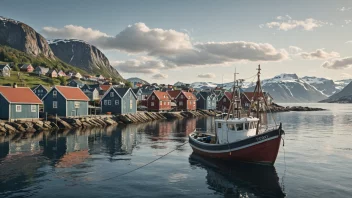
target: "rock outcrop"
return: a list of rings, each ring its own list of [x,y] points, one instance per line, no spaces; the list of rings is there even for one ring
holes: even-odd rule
[[[16,49],[24,52],[30,55],[35,56],[43,55],[45,57],[49,59],[55,59],[55,57],[45,38],[38,33],[32,28],[26,24],[21,22],[3,17],[0,17],[0,45],[5,45]]]
[[[118,78],[122,79],[122,78],[118,71],[111,66],[109,61],[107,57],[96,47],[85,42],[80,40],[68,39],[55,39],[53,40],[49,40],[50,46],[56,56],[66,63],[74,66],[84,70],[90,73],[102,74],[105,77]]]

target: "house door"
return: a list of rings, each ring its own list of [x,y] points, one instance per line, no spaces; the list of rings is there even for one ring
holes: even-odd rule
[[[71,112],[71,116],[76,116],[76,110],[72,110]]]

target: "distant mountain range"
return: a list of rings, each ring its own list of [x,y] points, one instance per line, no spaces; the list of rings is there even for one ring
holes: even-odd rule
[[[307,76],[300,78],[295,74],[281,74],[271,78],[262,80],[262,87],[264,91],[269,92],[276,102],[316,102],[327,99],[330,96],[334,94],[339,92],[352,81],[352,79],[348,79],[335,81],[328,79],[324,78],[312,77]],[[204,90],[222,86],[222,84],[220,84],[209,82],[195,82],[190,85],[197,90]],[[253,91],[255,86],[254,82],[244,82],[242,88],[246,91]],[[232,88],[233,82],[228,83],[224,83],[223,85],[228,90]]]
[[[352,103],[352,82],[350,82],[347,86],[342,89],[341,91],[334,94],[328,98],[324,100],[323,100],[319,102],[336,103]]]

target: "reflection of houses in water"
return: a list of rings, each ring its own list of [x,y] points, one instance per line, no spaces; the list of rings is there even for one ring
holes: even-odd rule
[[[111,157],[119,155],[124,155],[131,154],[133,150],[137,143],[137,135],[136,128],[132,125],[128,125],[123,128],[120,127],[112,128],[113,130],[107,134],[104,130],[102,130],[91,132],[88,138],[88,142],[89,152],[93,154],[106,153]]]
[[[169,136],[173,130],[174,126],[174,122],[166,121],[161,121],[159,122],[154,122],[146,125],[144,129],[144,132],[149,135],[151,136],[152,140],[160,140],[165,138]]]

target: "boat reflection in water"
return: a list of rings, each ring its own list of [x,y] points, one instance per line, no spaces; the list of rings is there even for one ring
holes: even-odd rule
[[[189,162],[192,167],[204,169],[208,172],[206,177],[209,188],[217,192],[226,196],[245,197],[259,196],[260,197],[285,197],[285,194],[281,188],[279,182],[279,178],[276,172],[275,167],[271,166],[266,166],[246,163],[232,162],[232,163],[207,159],[198,155],[194,153],[189,156]]]

